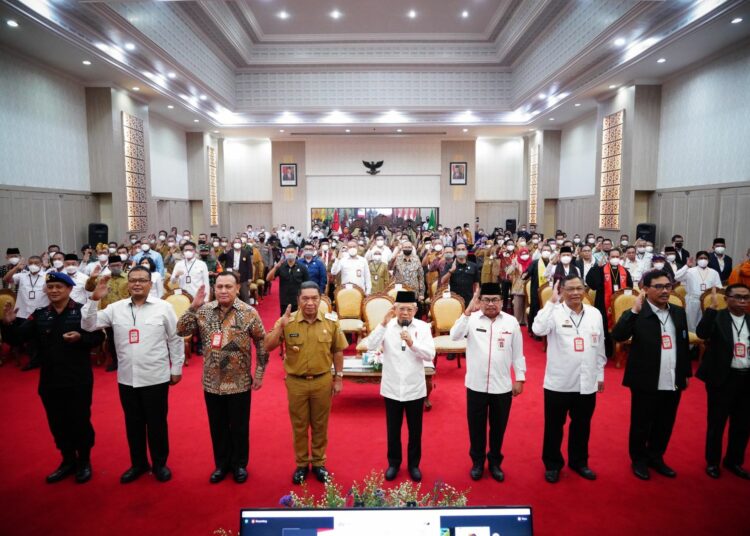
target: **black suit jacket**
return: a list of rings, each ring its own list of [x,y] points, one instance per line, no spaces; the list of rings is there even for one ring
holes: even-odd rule
[[[708,308],[703,312],[703,316],[696,329],[696,335],[707,342],[702,362],[695,376],[704,381],[709,389],[721,388],[726,382],[729,376],[734,350],[734,337],[731,314],[728,309],[717,310],[712,308]],[[745,320],[750,326],[750,314],[745,314]]]
[[[687,259],[690,257],[690,252],[683,248],[675,251],[676,258],[675,262],[680,269],[681,267],[687,263]]]
[[[595,301],[594,306],[599,310],[602,315],[605,328],[612,328],[608,324],[608,317],[604,291],[605,281],[604,267],[596,265],[591,268],[587,274],[585,283],[587,287],[596,291]],[[633,288],[633,282],[629,271],[625,270],[626,278],[625,285],[620,284],[620,289],[625,288]]]
[[[245,246],[239,250],[239,255],[241,256],[239,264],[239,274],[241,283],[254,280],[253,267],[253,252],[252,248]],[[233,269],[235,256],[238,253],[232,248],[225,253],[220,255],[218,259],[222,264],[224,271],[227,271]]]
[[[622,342],[632,338],[629,355],[623,379],[623,385],[634,389],[646,391],[657,391],[660,370],[662,329],[659,319],[645,300],[639,315],[629,310],[625,312],[612,330],[612,337],[615,341]],[[687,385],[686,379],[692,375],[689,352],[687,320],[685,310],[681,307],[669,304],[670,315],[675,327],[676,338],[674,342],[676,350],[675,385],[679,390],[685,389]]]
[[[712,268],[718,272],[720,276],[721,282],[727,281],[732,271],[732,259],[728,255],[724,255],[724,270],[721,270],[719,265],[718,258],[715,253],[711,252],[709,255],[709,262],[708,267]]]

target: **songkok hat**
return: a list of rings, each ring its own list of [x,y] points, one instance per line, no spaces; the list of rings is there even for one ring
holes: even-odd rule
[[[16,254],[20,255],[20,251],[19,248],[7,248],[6,253],[8,255]]]
[[[572,253],[572,248],[569,246],[564,246],[560,248],[560,253]]]
[[[70,287],[74,287],[75,283],[73,279],[65,273],[53,271],[47,273],[46,278],[46,283],[55,282],[62,283]]]
[[[64,261],[77,261],[79,260],[77,255],[74,253],[68,253],[70,254],[65,254],[64,259]]]
[[[484,296],[485,295],[501,295],[501,289],[499,284],[490,282],[491,283],[485,283],[481,284],[480,291],[480,295]]]
[[[709,257],[709,253],[707,251],[703,250],[696,252],[696,259],[702,256]]]
[[[412,291],[398,291],[396,296],[395,303],[416,303],[417,301],[416,294]]]
[[[672,246],[665,246],[664,250],[665,254],[670,253],[675,253],[676,251],[676,249]]]
[[[108,263],[110,264],[115,263],[119,263],[123,262],[119,255],[110,255],[108,259]]]
[[[720,244],[721,244],[725,245],[726,243],[725,239],[723,238],[715,238],[713,241],[713,245]]]

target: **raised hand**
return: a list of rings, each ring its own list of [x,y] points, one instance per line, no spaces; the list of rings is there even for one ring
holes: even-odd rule
[[[101,272],[102,268],[101,264],[97,262],[95,266],[92,269],[91,275],[94,276],[98,275]]]
[[[96,287],[91,296],[91,300],[98,301],[102,299],[108,292],[108,283],[110,279],[110,275],[106,275],[100,277],[97,281]]]
[[[190,307],[192,310],[196,310],[205,302],[206,292],[205,285],[201,285],[201,286],[196,293],[194,298]]]
[[[689,257],[687,260],[687,266],[690,268],[694,267],[696,265],[695,261],[693,257]]]
[[[711,308],[716,309],[720,308],[719,307],[717,293],[717,289],[716,287],[712,287],[711,300]]]
[[[472,299],[466,308],[464,313],[468,316],[474,312],[480,310],[480,294],[478,289],[473,295]]]
[[[452,273],[456,271],[457,267],[457,262],[455,259],[452,264],[452,266],[450,270],[448,270]]]
[[[292,307],[290,303],[287,307],[284,314],[280,319],[280,326],[282,329],[285,328],[291,319],[291,311]]]
[[[632,313],[639,314],[642,308],[644,301],[646,298],[646,290],[642,288],[631,309]]]
[[[558,303],[560,299],[559,287],[560,285],[560,280],[559,280],[554,283],[553,290],[553,292],[550,298],[550,302],[554,304]]]
[[[15,321],[17,316],[18,308],[14,308],[12,304],[10,302],[6,303],[3,311],[3,315],[2,319],[3,323],[7,324],[11,324]]]
[[[387,311],[381,324],[385,327],[396,315],[396,307],[395,305]]]

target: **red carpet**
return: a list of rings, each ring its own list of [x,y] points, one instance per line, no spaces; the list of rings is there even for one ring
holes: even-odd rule
[[[294,461],[281,364],[275,351],[262,390],[253,394],[251,417],[251,450],[248,483],[239,486],[230,479],[216,486],[207,482],[213,467],[209,434],[200,381],[201,359],[185,369],[183,382],[171,390],[169,413],[172,481],[162,485],[149,475],[128,486],[119,485],[119,476],[129,465],[122,412],[117,395],[115,374],[96,368],[93,413],[96,441],[92,456],[94,477],[88,484],[78,485],[71,479],[55,485],[46,485],[43,477],[60,463],[36,391],[38,371],[22,373],[9,362],[0,369],[0,398],[3,432],[0,444],[0,534],[54,534],[59,536],[89,534],[164,534],[209,535],[218,527],[237,529],[240,507],[274,507],[290,488]],[[536,534],[748,534],[747,515],[750,484],[724,471],[719,481],[712,480],[704,474],[705,392],[702,382],[694,380],[683,398],[666,460],[680,474],[674,481],[653,474],[651,481],[641,482],[632,475],[627,452],[629,393],[621,384],[622,371],[607,367],[606,392],[598,397],[592,428],[590,465],[599,475],[597,482],[586,481],[566,469],[556,486],[544,482],[541,452],[543,418],[542,389],[544,358],[540,343],[526,340],[528,379],[525,392],[514,401],[504,446],[506,482],[499,485],[487,475],[479,482],[470,481],[463,370],[441,358],[433,399],[434,409],[425,416],[422,467],[425,487],[440,479],[460,488],[471,487],[469,505],[532,505]],[[345,383],[342,395],[336,399],[330,421],[329,466],[345,486],[386,465],[385,423],[383,405],[376,386]],[[277,318],[278,302],[274,295],[259,306],[267,328]],[[312,489],[319,492],[323,486],[313,481]]]

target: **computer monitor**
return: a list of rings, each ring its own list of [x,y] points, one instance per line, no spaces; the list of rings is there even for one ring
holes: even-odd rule
[[[527,506],[514,507],[434,508],[391,508],[309,509],[242,509],[240,522],[240,536],[461,536],[531,536],[533,532],[531,508]]]

